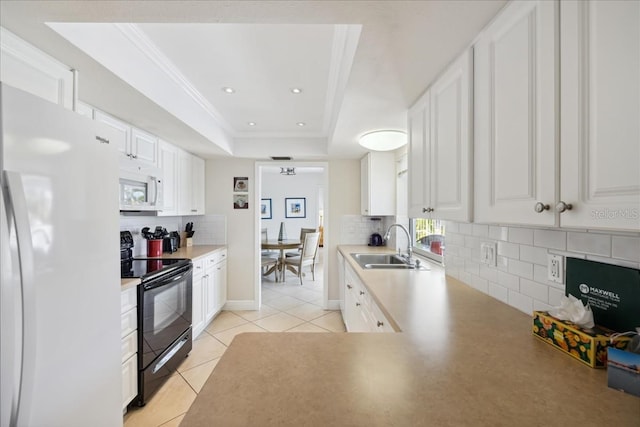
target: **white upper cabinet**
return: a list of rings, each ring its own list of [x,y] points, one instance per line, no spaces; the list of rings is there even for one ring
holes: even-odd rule
[[[70,68],[62,64],[4,28],[0,28],[0,80],[7,84],[62,106],[68,109],[73,109],[74,91],[74,75]]]
[[[470,222],[472,215],[472,186],[471,182],[472,160],[472,93],[471,89],[472,77],[472,51],[467,50],[451,64],[414,106],[410,109],[408,117],[409,141],[408,169],[409,173],[409,217],[433,218]]]
[[[98,110],[94,110],[94,120],[98,121],[107,125],[115,130],[117,135],[117,140],[115,141],[115,145],[120,153],[128,158],[131,158],[127,154],[129,153],[130,141],[130,126],[126,123]]]
[[[179,149],[178,156],[178,215],[203,215],[205,212],[205,160]]]
[[[395,154],[392,152],[369,152],[366,156],[361,159],[361,214],[365,216],[390,216],[396,214],[395,205],[395,185],[396,181],[395,164]]]
[[[474,46],[475,56],[474,90],[475,94],[475,221],[487,223],[515,223],[552,226],[556,224],[556,216],[553,209],[556,199],[557,100],[557,1],[513,1],[503,11],[482,33]]]
[[[158,138],[137,128],[131,127],[131,137],[130,154],[132,159],[142,163],[158,166]]]
[[[640,230],[640,1],[561,1],[561,8],[561,171],[561,201],[573,207],[560,215],[561,225],[568,226],[613,229]]]
[[[178,215],[178,148],[162,140],[159,140],[159,165],[162,170],[163,180],[163,209],[157,214],[161,216],[173,216]]]

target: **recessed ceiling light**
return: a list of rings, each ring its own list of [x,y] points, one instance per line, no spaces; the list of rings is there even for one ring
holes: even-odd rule
[[[301,88],[293,87],[295,88],[291,88],[291,92],[294,94],[298,94],[302,93],[302,89]]]
[[[297,122],[297,126],[298,126],[302,127],[306,125],[306,123],[302,122]]]
[[[256,123],[254,122],[249,122],[247,123],[248,125],[254,127],[252,126],[256,126]]]
[[[222,90],[226,93],[230,94],[235,93],[235,89],[234,89],[230,87],[223,87]]]
[[[403,146],[407,143],[407,137],[405,132],[394,130],[379,130],[375,131],[369,132],[360,137],[359,141],[360,145],[370,150],[377,151],[388,151],[396,149]]]

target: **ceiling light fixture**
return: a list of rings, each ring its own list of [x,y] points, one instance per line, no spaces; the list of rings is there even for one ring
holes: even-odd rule
[[[230,87],[223,87],[222,89],[225,93],[230,94],[231,94],[235,93],[235,89],[234,89]]]
[[[295,168],[293,167],[289,168],[288,166],[287,168],[281,167],[281,169],[280,174],[283,175],[291,176],[292,175],[296,175],[295,170]]]
[[[302,122],[297,122],[297,126],[302,127],[306,125],[306,123]]]
[[[255,126],[256,126],[256,122],[248,122],[247,124],[252,127]]]
[[[291,89],[291,92],[294,94],[298,94],[302,93],[302,89],[300,88],[295,87]]]
[[[370,150],[377,151],[390,151],[404,146],[407,142],[406,132],[394,130],[377,130],[366,133],[360,137],[359,142],[360,145]]]

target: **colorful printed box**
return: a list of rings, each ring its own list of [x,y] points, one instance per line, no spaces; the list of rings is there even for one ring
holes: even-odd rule
[[[608,348],[608,386],[615,389],[640,397],[640,354],[633,353],[613,348]]]
[[[597,326],[590,329],[581,328],[569,321],[565,321],[554,318],[544,311],[535,311],[533,319],[533,332],[535,336],[579,360],[592,368],[607,368],[607,350],[609,346],[624,350],[630,341],[629,337],[617,337],[614,343],[610,345],[610,336],[617,332],[606,328]]]

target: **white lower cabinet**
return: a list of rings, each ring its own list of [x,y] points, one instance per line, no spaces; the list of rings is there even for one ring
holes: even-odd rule
[[[345,325],[348,332],[395,332],[393,328],[378,306],[373,299],[368,290],[359,279],[353,269],[349,266],[345,264],[344,273],[344,301],[342,313]]]
[[[227,288],[226,271],[227,267],[226,263],[227,251],[223,249],[202,256],[193,260],[194,269],[193,280],[192,323],[193,335],[194,339],[201,333],[222,309],[226,302]]]
[[[135,398],[138,393],[137,385],[137,375],[138,371],[137,360],[137,287],[132,287],[121,292],[121,327],[122,371],[122,406],[124,411],[129,403]]]

